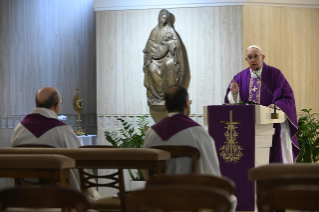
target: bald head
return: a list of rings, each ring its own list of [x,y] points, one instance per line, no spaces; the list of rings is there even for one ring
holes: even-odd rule
[[[59,106],[59,102],[61,101],[61,98],[58,90],[52,87],[44,87],[37,92],[36,97],[36,107],[40,107],[50,109],[56,112],[57,106]],[[57,112],[59,112],[59,107],[58,110]]]
[[[165,93],[164,98],[166,107],[169,113],[170,112],[178,112],[182,113],[184,112],[186,103],[188,99],[188,95],[187,91],[183,86],[179,85],[172,85],[174,86],[170,86]]]

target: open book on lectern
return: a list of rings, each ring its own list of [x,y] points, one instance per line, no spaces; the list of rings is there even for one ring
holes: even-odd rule
[[[255,102],[249,101],[243,101],[239,103],[225,103],[221,105],[261,105]]]

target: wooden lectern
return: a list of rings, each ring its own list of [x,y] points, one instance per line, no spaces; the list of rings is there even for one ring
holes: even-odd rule
[[[228,177],[234,181],[236,185],[236,190],[235,195],[238,201],[236,211],[255,211],[255,194],[254,183],[248,180],[248,169],[269,163],[269,158],[270,148],[272,145],[272,137],[275,132],[272,124],[285,122],[284,113],[280,110],[276,110],[279,115],[279,119],[271,119],[271,113],[273,113],[273,109],[259,105],[213,105],[211,106],[204,106],[204,124],[208,126],[209,133],[215,142],[217,154],[219,159],[221,174]]]

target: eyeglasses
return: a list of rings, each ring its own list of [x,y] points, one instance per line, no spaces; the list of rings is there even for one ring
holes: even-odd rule
[[[191,103],[192,105],[192,100],[188,100],[190,105]]]
[[[246,58],[250,61],[254,59],[254,60],[258,60],[259,56],[263,55],[262,54],[260,55],[256,55],[253,57],[248,57]]]
[[[63,99],[62,97],[60,103],[62,104],[63,103]]]

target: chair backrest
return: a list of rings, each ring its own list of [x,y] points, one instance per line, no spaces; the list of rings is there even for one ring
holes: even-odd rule
[[[120,148],[116,146],[104,145],[85,145],[83,146],[78,147],[81,148]]]
[[[192,160],[191,169],[191,173],[197,173],[197,162],[200,157],[200,152],[197,148],[190,146],[183,146],[165,145],[161,146],[153,146],[149,148],[163,150],[171,153],[171,158],[184,157],[190,157]]]
[[[249,172],[249,179],[252,180],[266,180],[283,177],[288,176],[292,177],[293,176],[297,177],[302,176],[319,175],[319,166],[311,164],[305,163],[289,164],[274,163],[266,165],[265,165],[250,169]]]
[[[191,175],[160,175],[152,177],[147,181],[146,187],[157,185],[192,185],[197,186],[195,185],[201,186],[215,188],[221,189],[225,191],[229,194],[233,194],[234,192],[235,187],[235,183],[230,179],[226,177],[218,177],[210,175],[189,174]]]
[[[81,182],[81,189],[83,192],[87,192],[87,189],[93,187],[108,187],[117,189],[120,191],[118,192],[121,202],[121,207],[122,211],[126,211],[126,196],[124,178],[123,169],[118,169],[118,171],[114,173],[107,175],[105,175],[101,176],[92,174],[87,172],[83,169],[79,169]],[[103,145],[88,145],[86,146],[82,146],[78,148],[119,148],[115,146]],[[108,180],[108,183],[100,183],[95,181],[95,179],[104,179]]]
[[[54,146],[43,144],[23,144],[19,145],[13,147],[15,148],[55,148]]]
[[[27,208],[73,208],[80,212],[85,212],[88,208],[89,204],[85,196],[79,192],[74,190],[69,189],[57,188],[12,188],[0,191],[0,204],[3,210],[8,207]]]
[[[284,210],[287,208],[296,210],[307,211],[318,211],[319,207],[319,203],[318,199],[319,195],[319,186],[299,185],[292,186],[284,186],[268,190],[263,193],[260,200],[260,208],[265,212],[270,212],[278,210]]]
[[[160,209],[164,211],[198,211],[198,209],[212,209],[218,212],[229,212],[231,208],[230,197],[228,193],[222,190],[215,188],[210,188],[202,186],[184,185],[167,185],[165,186],[151,186],[147,188],[130,193],[127,200],[127,212],[135,212],[147,209]]]
[[[319,186],[319,166],[311,164],[270,164],[254,168],[249,171],[249,179],[252,181],[256,181],[256,186],[257,206],[259,211],[262,211],[261,205],[260,205],[262,194],[268,191],[268,190],[277,188],[282,186],[301,185],[314,185]]]

